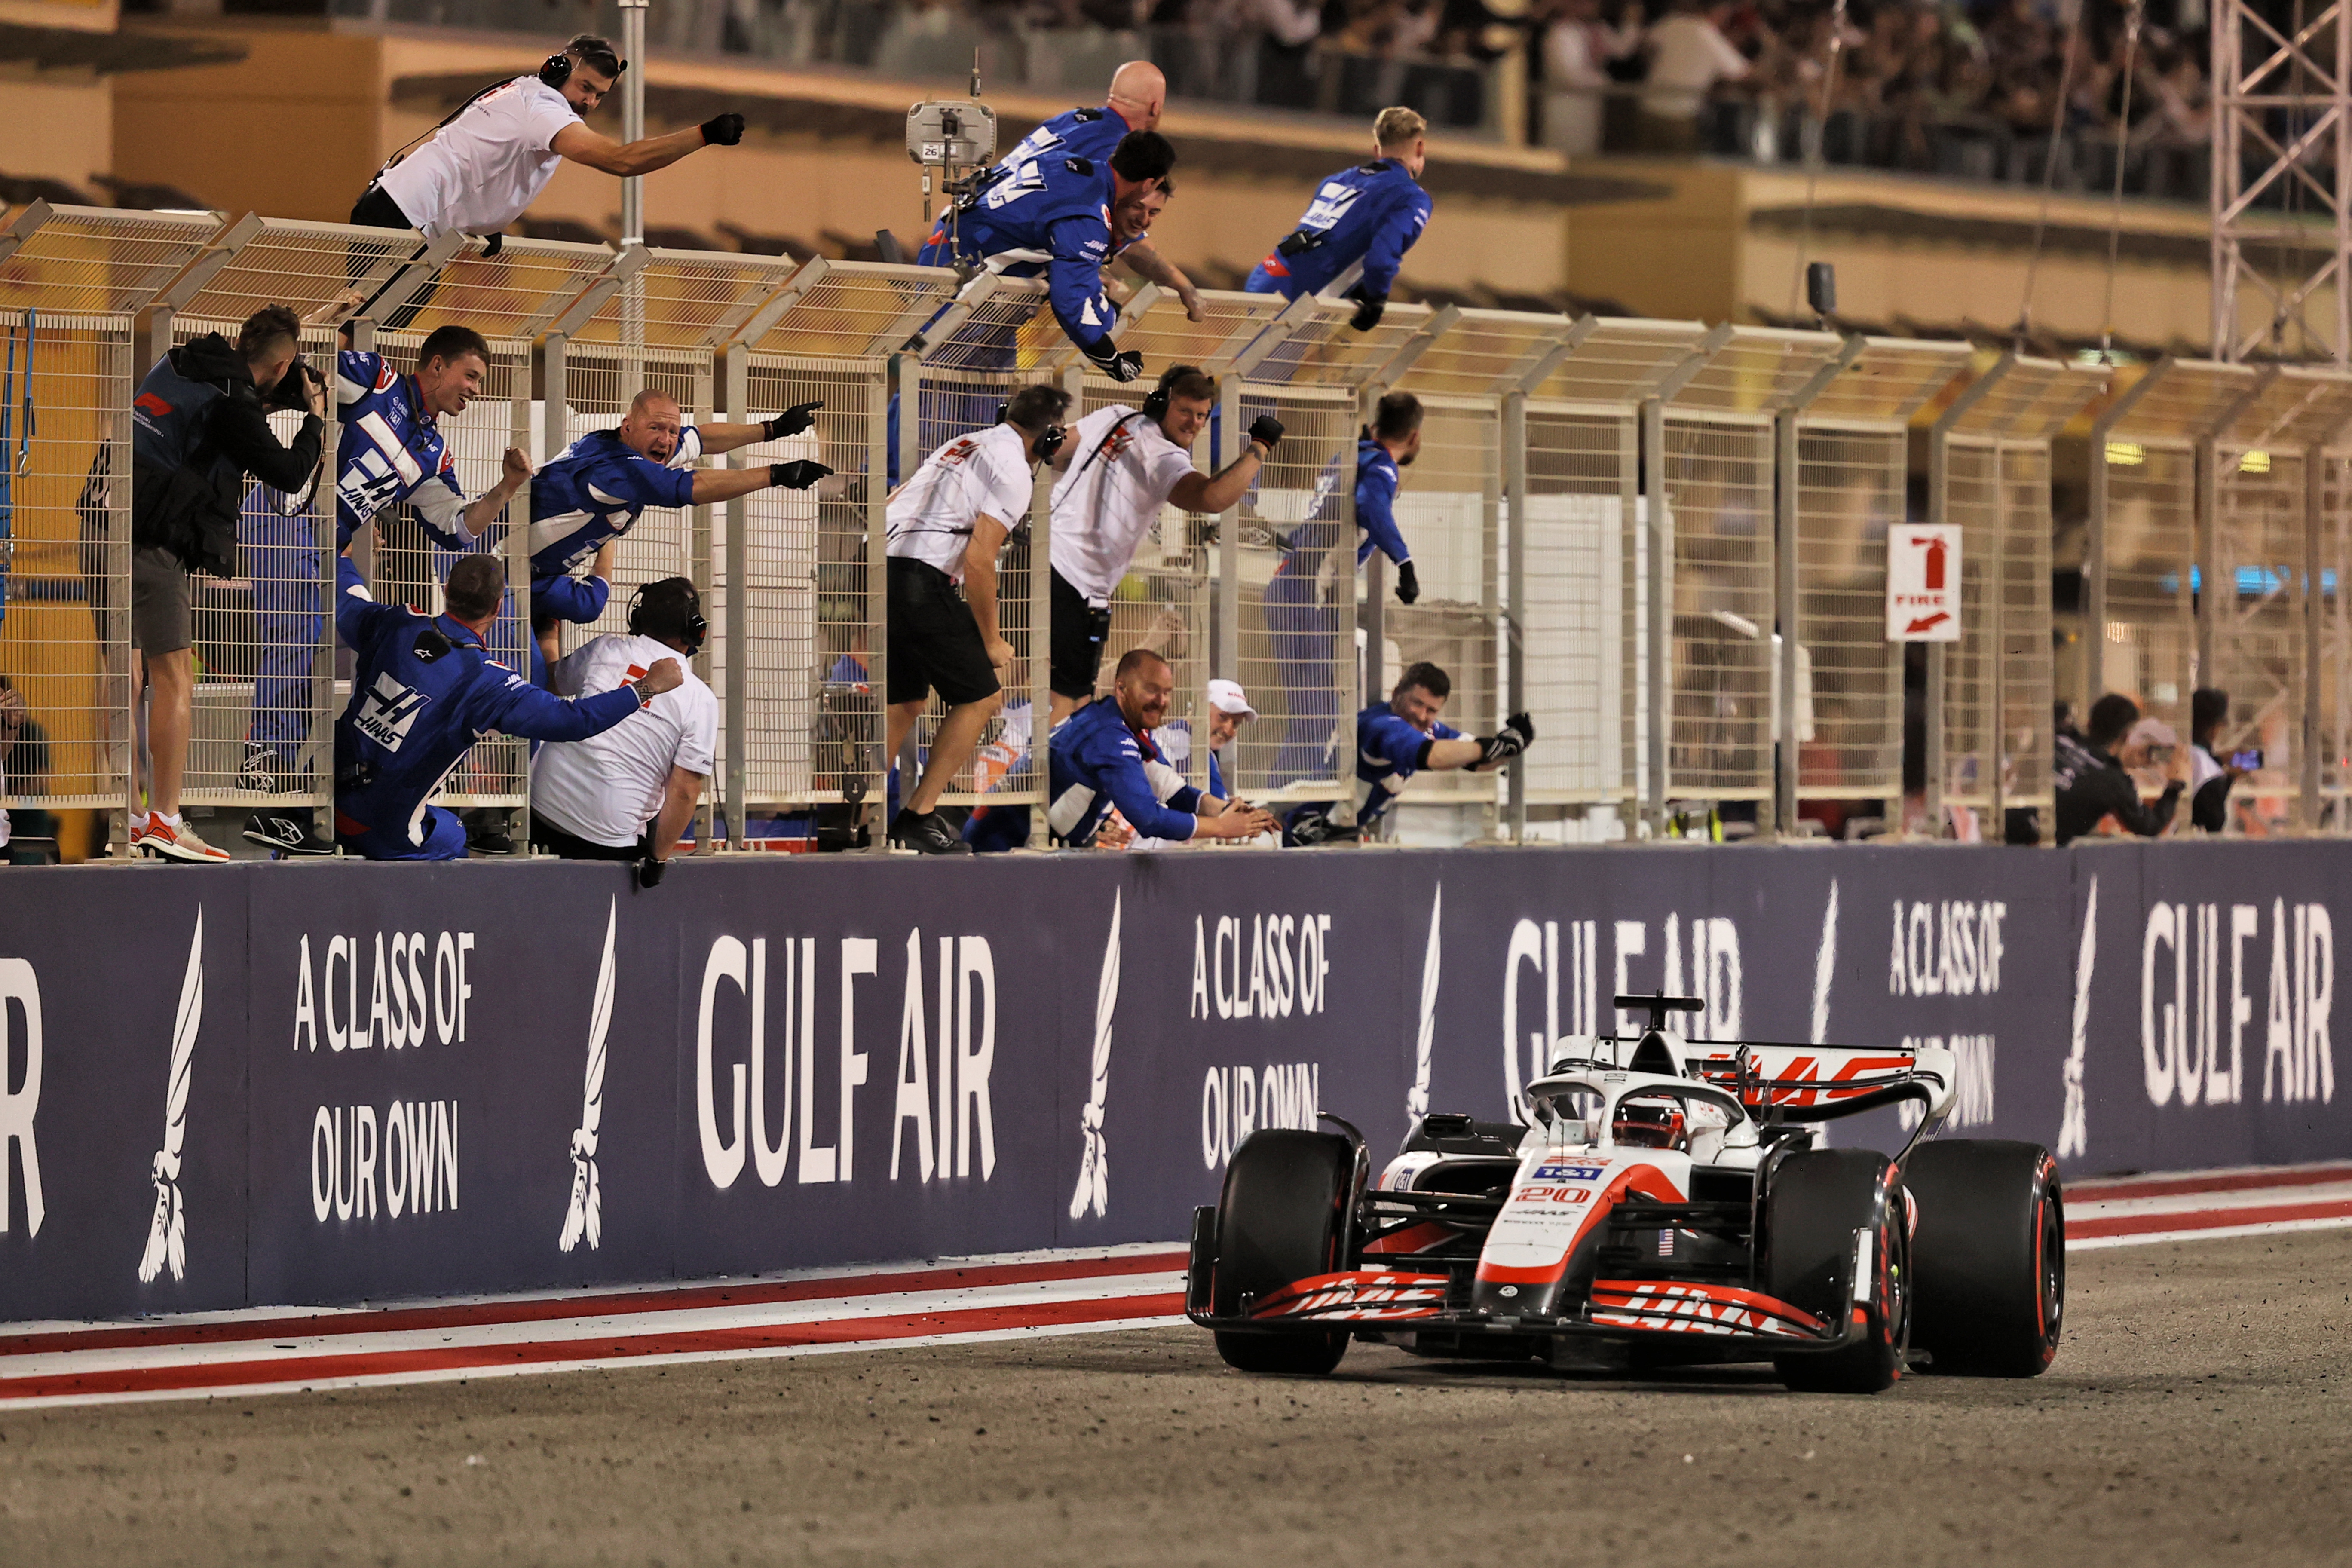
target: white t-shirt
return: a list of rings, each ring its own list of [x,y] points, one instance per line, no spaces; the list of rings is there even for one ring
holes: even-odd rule
[[[681,685],[655,698],[649,709],[586,741],[542,743],[531,763],[530,807],[564,831],[596,844],[620,847],[635,843],[662,804],[673,766],[708,776],[714,772],[718,703],[709,686],[688,669]],[[550,672],[553,688],[561,695],[576,698],[603,694],[641,676],[661,658],[684,658],[675,650],[651,638],[610,633],[593,639],[554,665]]]
[[[1641,102],[1643,111],[1661,118],[1689,119],[1697,117],[1706,95],[1718,80],[1744,79],[1750,71],[1749,63],[1710,21],[1700,16],[1675,13],[1662,19],[1649,29],[1650,65]]]
[[[551,148],[555,137],[568,125],[583,123],[580,116],[560,91],[528,75],[490,90],[380,179],[380,185],[428,238],[457,229],[479,236],[502,231],[530,207],[547,185],[562,159]]]
[[[1004,525],[1010,534],[1026,513],[1034,490],[1024,436],[1011,425],[1003,423],[950,441],[929,456],[914,477],[892,496],[888,504],[888,555],[925,562],[961,584],[964,574],[964,559],[976,518],[984,513]]]
[[[1195,470],[1190,452],[1169,439],[1159,424],[1128,406],[1114,405],[1086,416],[1072,428],[1070,467],[1055,483],[1051,499],[1051,565],[1097,606],[1107,605],[1134,557],[1137,547],[1159,518],[1175,485]]]

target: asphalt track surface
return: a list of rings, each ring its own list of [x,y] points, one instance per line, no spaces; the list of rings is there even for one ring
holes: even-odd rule
[[[2352,1563],[2352,1230],[2152,1244],[2072,1254],[2068,1333],[2053,1370],[2032,1383],[1914,1376],[1876,1398],[1789,1394],[1759,1368],[1691,1372],[1643,1384],[1421,1362],[1391,1349],[1358,1345],[1329,1380],[1250,1378],[1222,1368],[1205,1334],[1185,1328],[226,1399],[0,1411],[0,1563],[1183,1563],[1238,1562],[1828,1563],[1864,1562],[2104,1564]]]

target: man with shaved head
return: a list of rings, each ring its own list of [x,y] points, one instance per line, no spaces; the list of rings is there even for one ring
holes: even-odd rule
[[[808,458],[740,468],[692,468],[698,457],[803,435],[812,427],[820,403],[798,405],[770,419],[748,423],[687,424],[675,399],[652,388],[638,394],[617,428],[585,434],[540,472],[531,488],[530,541],[534,633],[551,639],[557,622],[592,623],[603,613],[610,595],[609,555],[601,573],[573,575],[632,528],[645,508],[714,504],[773,486],[805,490],[833,470]]]

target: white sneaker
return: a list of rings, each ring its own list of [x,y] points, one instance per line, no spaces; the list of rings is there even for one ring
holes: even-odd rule
[[[143,824],[133,831],[131,842],[131,848],[159,858],[194,863],[226,863],[231,859],[226,852],[206,844],[185,821],[175,828],[157,814],[151,812]]]

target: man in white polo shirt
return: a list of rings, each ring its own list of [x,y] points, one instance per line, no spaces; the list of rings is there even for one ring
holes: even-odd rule
[[[636,720],[584,741],[542,743],[532,761],[530,797],[532,843],[564,858],[635,860],[641,886],[656,886],[693,815],[714,767],[718,704],[709,686],[688,669],[681,684],[655,697]],[[645,584],[629,605],[627,635],[600,635],[550,668],[551,685],[562,697],[583,698],[617,689],[664,659],[691,660],[709,630],[695,587],[682,576]]]
[[[350,223],[363,227],[422,230],[429,239],[456,229],[475,236],[498,237],[532,205],[566,158],[611,175],[636,176],[664,169],[707,145],[740,143],[745,123],[741,113],[723,113],[691,128],[623,144],[587,128],[581,116],[596,109],[627,67],[608,39],[583,33],[545,61],[535,75],[520,76],[488,88],[436,127],[424,145],[382,168],[352,208]],[[429,289],[395,314],[411,316],[431,297]]]
[[[1112,404],[1079,420],[1055,462],[1066,470],[1052,492],[1050,515],[1052,721],[1056,724],[1093,696],[1110,623],[1109,604],[1142,542],[1167,505],[1197,514],[1216,514],[1234,506],[1249,489],[1285,427],[1270,415],[1257,416],[1249,428],[1250,443],[1238,458],[1213,477],[1194,468],[1190,448],[1209,421],[1217,395],[1216,382],[1192,365],[1167,369],[1141,408]]]
[[[1027,515],[1034,489],[1034,462],[1051,458],[1064,438],[1060,421],[1069,395],[1051,384],[1035,384],[1016,393],[998,424],[944,444],[888,499],[887,754],[895,760],[936,691],[950,708],[931,744],[920,782],[901,795],[901,808],[889,826],[890,841],[926,854],[970,853],[970,847],[937,815],[937,800],[972,754],[987,719],[995,711],[1015,653],[1000,630],[997,567],[1004,543]]]

